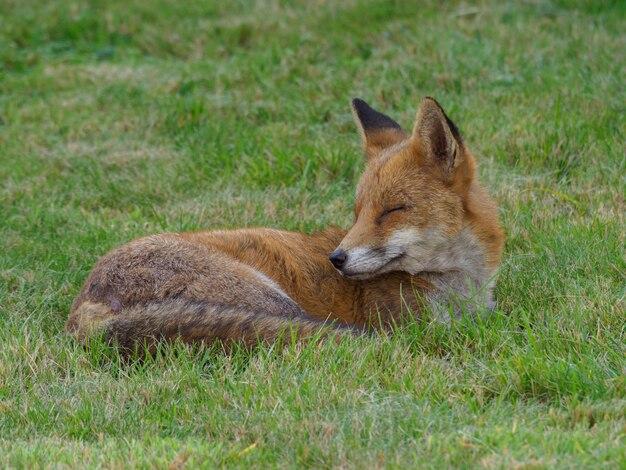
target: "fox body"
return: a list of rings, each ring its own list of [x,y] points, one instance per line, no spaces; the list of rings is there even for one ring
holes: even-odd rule
[[[313,334],[344,335],[374,328],[385,328],[427,308],[443,319],[463,311],[492,307],[492,287],[501,255],[504,238],[498,219],[497,208],[477,180],[475,159],[465,145],[457,129],[434,99],[425,97],[420,106],[413,131],[407,134],[395,121],[358,99],[352,100],[353,113],[362,138],[367,165],[356,190],[355,224],[348,230],[333,228],[311,235],[264,228],[157,235],[138,239],[101,257],[72,306],[66,329],[82,342],[99,333],[126,349],[141,343],[152,347],[161,339],[179,339],[185,342],[235,341],[250,344],[260,341],[273,341],[288,328],[302,339]]]

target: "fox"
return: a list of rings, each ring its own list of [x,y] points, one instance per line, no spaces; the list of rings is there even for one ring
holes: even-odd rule
[[[334,227],[310,234],[267,228],[253,228],[161,234],[142,237],[109,252],[97,262],[72,305],[65,330],[84,345],[97,335],[127,351],[142,345],[152,351],[161,342],[244,344],[273,343],[287,330],[299,341],[318,335],[338,338],[385,330],[429,312],[444,323],[466,312],[472,313],[494,309],[493,289],[504,246],[504,233],[499,220],[498,206],[477,179],[477,163],[457,128],[434,98],[426,97],[421,100],[411,133],[406,131],[395,121],[358,98],[352,100],[352,113],[361,138],[365,163],[355,194],[354,223],[348,230]]]

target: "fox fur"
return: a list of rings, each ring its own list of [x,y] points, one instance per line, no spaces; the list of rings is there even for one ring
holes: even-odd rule
[[[476,179],[476,163],[457,129],[434,98],[425,98],[421,103],[412,132],[407,134],[395,121],[356,98],[351,105],[362,140],[367,165],[356,190],[355,222],[349,230],[331,228],[311,235],[264,228],[153,235],[138,239],[106,254],[96,264],[72,306],[65,330],[84,343],[94,335],[102,335],[126,350],[143,344],[153,348],[160,340],[181,340],[188,343],[273,342],[287,330],[302,338],[319,334],[339,337],[373,329],[387,328],[429,308],[444,321],[451,315],[493,307],[492,290],[504,242],[496,205]]]

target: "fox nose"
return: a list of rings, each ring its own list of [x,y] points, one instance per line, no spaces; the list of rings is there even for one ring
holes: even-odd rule
[[[335,268],[340,270],[343,266],[345,263],[347,259],[347,254],[344,250],[338,249],[337,249],[331,253],[329,257],[329,259]]]

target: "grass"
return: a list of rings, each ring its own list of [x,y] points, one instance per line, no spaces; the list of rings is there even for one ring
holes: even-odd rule
[[[454,3],[358,1],[232,2],[3,0],[0,4],[0,463],[2,467],[93,466],[361,467],[616,468],[626,465],[625,257],[624,245],[626,14],[623,2],[559,1]],[[330,224],[350,226],[353,189],[363,164],[348,102],[358,95],[410,127],[420,96],[435,95],[458,124],[481,165],[481,177],[499,201],[508,241],[496,292],[500,308],[490,318],[460,321],[449,328],[428,322],[407,326],[394,336],[280,350],[261,348],[253,352],[168,348],[144,363],[124,365],[110,349],[82,350],[61,331],[71,302],[98,256],[137,236],[159,232],[263,225],[310,232]]]

